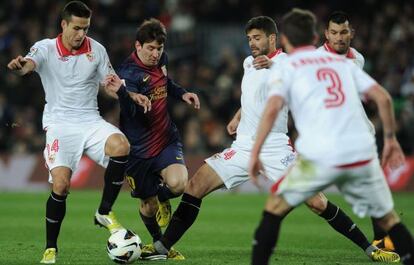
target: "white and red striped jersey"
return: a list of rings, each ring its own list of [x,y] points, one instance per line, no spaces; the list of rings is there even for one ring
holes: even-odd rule
[[[277,95],[282,97],[288,105],[294,119],[299,136],[295,144],[296,149],[304,158],[331,166],[349,164],[374,158],[376,153],[375,139],[364,117],[363,111],[361,111],[359,93],[365,93],[376,84],[376,81],[353,63],[341,56],[324,51],[317,50],[312,46],[307,46],[296,50],[287,57],[271,75],[268,84],[271,90],[269,96]]]
[[[264,69],[256,70],[253,65],[254,58],[250,56],[245,59],[243,64],[244,70],[244,74],[241,86],[241,119],[237,129],[237,138],[233,144],[242,149],[250,151],[252,149],[255,139],[257,130],[266,102],[268,95],[268,89],[267,82],[270,76],[270,72],[285,58],[288,56],[279,49],[268,57],[274,62],[270,68],[271,69]],[[287,135],[288,110],[286,106],[280,114],[272,130],[263,147],[262,152],[270,151],[282,145],[286,146],[289,139]]]
[[[35,70],[40,76],[45,93],[46,102],[43,115],[43,126],[44,128],[52,124],[63,123],[80,123],[93,122],[101,119],[98,109],[97,96],[100,82],[102,82],[107,74],[114,72],[105,49],[101,44],[90,38],[86,37],[81,47],[77,52],[73,54],[64,47],[62,41],[60,34],[57,38],[51,39],[46,39],[36,42],[31,48],[25,58],[32,60],[35,64]]]

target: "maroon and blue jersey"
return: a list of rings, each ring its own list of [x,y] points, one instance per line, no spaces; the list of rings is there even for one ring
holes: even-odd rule
[[[125,80],[125,85],[119,89],[118,93],[121,108],[120,119],[120,129],[127,137],[131,146],[130,156],[141,158],[150,158],[156,156],[166,147],[175,141],[180,141],[179,133],[168,112],[167,97],[171,96],[181,100],[183,94],[188,92],[168,78],[167,73],[167,55],[163,53],[157,66],[151,67],[145,66],[138,57],[135,51],[121,64],[117,72],[120,78]],[[129,91],[142,94],[148,97],[151,101],[152,107],[151,111],[144,113],[143,108],[132,101],[127,92]]]

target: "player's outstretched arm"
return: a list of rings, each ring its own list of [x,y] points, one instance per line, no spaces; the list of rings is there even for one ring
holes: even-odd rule
[[[249,166],[249,174],[251,179],[253,183],[257,184],[257,179],[260,172],[264,170],[264,169],[259,158],[260,151],[268,135],[271,130],[281,108],[283,107],[284,101],[282,97],[275,95],[269,98],[262,116],[256,135],[256,139],[252,150],[251,155]]]
[[[236,113],[232,119],[228,124],[226,128],[229,135],[233,135],[236,134],[237,130],[241,117],[241,107]]]
[[[20,55],[8,62],[7,68],[19,75],[22,76],[33,71],[35,68],[35,63],[31,60],[25,58]]]
[[[182,95],[182,100],[191,105],[194,105],[195,110],[196,109],[200,109],[200,102],[198,96],[194,93],[187,92]]]
[[[384,139],[384,146],[382,154],[382,164],[394,168],[401,166],[404,162],[404,155],[401,148],[399,143],[395,135],[395,119],[392,100],[390,95],[384,88],[379,85],[376,85],[367,92],[367,96],[375,102],[378,108],[379,114],[383,125]]]

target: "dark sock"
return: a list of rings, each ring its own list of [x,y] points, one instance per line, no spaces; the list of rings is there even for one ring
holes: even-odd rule
[[[153,243],[154,242],[160,239],[162,235],[162,233],[161,229],[156,220],[156,218],[155,216],[151,217],[148,217],[144,215],[140,212],[140,215],[143,222],[153,239]]]
[[[188,194],[184,192],[180,203],[173,215],[171,220],[160,241],[161,241],[165,248],[169,250],[182,236],[195,221],[199,212],[202,200]]]
[[[118,157],[110,157],[109,163],[106,169],[104,177],[104,187],[101,202],[98,210],[99,214],[103,214],[107,215],[110,212],[123,184],[125,167],[129,156],[120,156]]]
[[[67,195],[61,196],[56,194],[52,191],[47,201],[46,208],[46,237],[47,241],[46,244],[46,248],[57,248],[57,240],[62,222],[64,218],[66,211],[66,201]]]
[[[372,226],[373,226],[374,236],[374,240],[380,240],[387,236],[387,233],[380,227],[378,225],[375,219],[373,218],[371,218]]]
[[[158,191],[157,197],[160,202],[164,202],[172,198],[175,198],[180,196],[182,194],[176,194],[172,192],[171,191],[168,187],[168,186],[164,184],[162,185],[161,185]]]
[[[265,211],[264,210],[263,215],[261,222],[259,226],[255,232],[253,244],[252,261],[252,265],[264,265],[268,264],[270,256],[271,256],[279,235],[280,227],[283,217],[281,216],[275,215]]]
[[[388,233],[392,241],[393,242],[397,253],[400,255],[402,263],[408,265],[414,265],[414,245],[412,236],[409,231],[405,226],[404,224],[400,223],[398,223],[392,227]]]
[[[365,236],[362,232],[352,220],[337,206],[328,201],[328,205],[324,212],[319,215],[324,218],[331,226],[334,229],[349,239],[357,245],[364,251],[368,249],[371,245]],[[368,255],[371,253],[367,253]]]

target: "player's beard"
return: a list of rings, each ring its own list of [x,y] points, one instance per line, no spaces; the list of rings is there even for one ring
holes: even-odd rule
[[[261,48],[255,47],[255,49],[259,52],[255,55],[254,53],[253,55],[253,48],[252,50],[252,54],[253,58],[255,58],[262,55],[268,55],[269,53],[269,44],[265,45],[267,46]]]
[[[347,53],[349,49],[349,45],[345,45],[347,44],[345,42],[344,45],[336,45],[337,49],[336,50],[337,53],[342,55]]]

